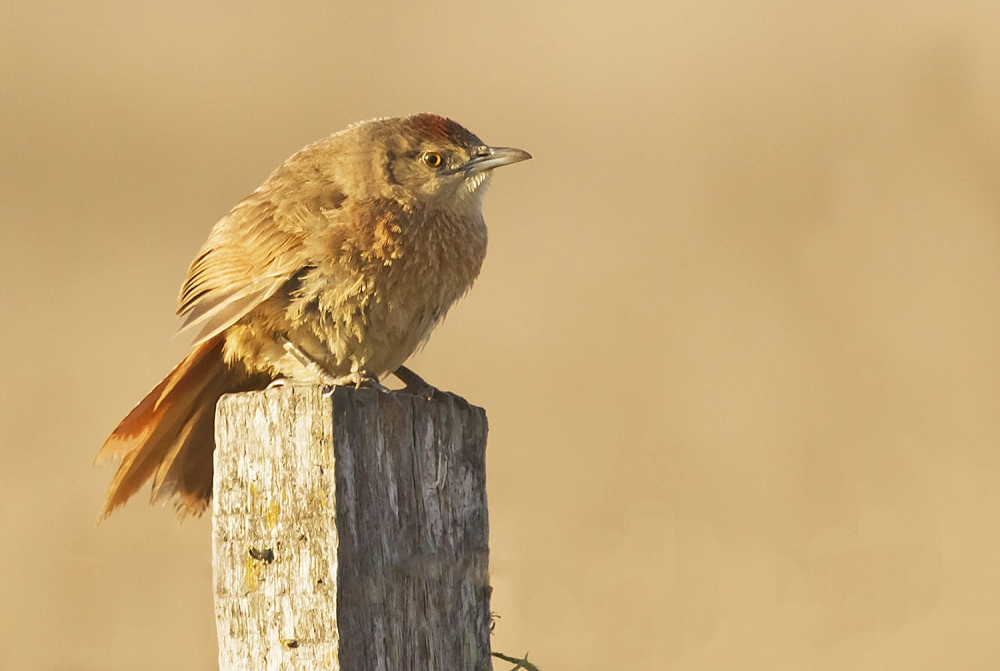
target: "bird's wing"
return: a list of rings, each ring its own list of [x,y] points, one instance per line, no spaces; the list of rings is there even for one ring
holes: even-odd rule
[[[194,345],[205,342],[236,322],[271,296],[298,271],[305,266],[304,239],[307,230],[319,214],[305,205],[283,207],[255,194],[241,203],[215,226],[209,238],[191,265],[181,291],[177,313],[185,318],[181,331],[199,328]]]

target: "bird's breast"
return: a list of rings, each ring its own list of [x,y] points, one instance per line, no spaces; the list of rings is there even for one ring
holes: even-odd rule
[[[305,272],[291,296],[287,314],[302,347],[338,376],[362,369],[378,376],[394,370],[422,345],[453,304],[469,290],[479,272],[486,253],[487,238],[485,224],[477,210],[472,217],[443,212],[404,213],[388,210],[371,212],[366,226],[347,231],[318,263]]]

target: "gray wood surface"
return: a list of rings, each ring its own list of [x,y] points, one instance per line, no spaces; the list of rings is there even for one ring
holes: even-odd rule
[[[327,669],[354,671],[490,670],[488,544],[488,524],[485,485],[486,412],[450,394],[438,393],[430,400],[397,392],[338,388],[332,397],[313,386],[288,386],[223,397],[217,408],[213,515],[214,577],[221,671]]]

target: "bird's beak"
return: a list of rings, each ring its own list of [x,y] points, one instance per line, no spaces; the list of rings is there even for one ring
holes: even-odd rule
[[[466,162],[457,169],[469,175],[476,174],[502,166],[511,164],[532,158],[530,154],[520,149],[503,147],[482,147]]]

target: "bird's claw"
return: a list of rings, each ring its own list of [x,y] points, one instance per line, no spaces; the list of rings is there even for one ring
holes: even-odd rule
[[[334,379],[331,386],[352,386],[356,389],[372,389],[383,392],[388,392],[389,390],[379,382],[378,377],[363,371],[357,371]]]

